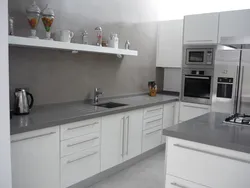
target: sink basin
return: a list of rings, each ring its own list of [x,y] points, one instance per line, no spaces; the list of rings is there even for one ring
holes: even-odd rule
[[[125,106],[128,104],[117,103],[111,102],[107,102],[109,103],[104,103],[96,105],[94,106],[97,106],[107,108],[113,108]]]

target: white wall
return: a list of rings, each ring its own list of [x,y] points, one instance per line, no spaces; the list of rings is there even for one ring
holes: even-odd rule
[[[170,91],[181,92],[181,68],[165,68],[164,71],[164,82],[163,89],[166,91]]]
[[[11,173],[10,150],[10,134],[9,111],[9,83],[8,50],[8,0],[1,0],[0,13],[0,21],[1,25],[0,38],[0,85],[1,88],[0,93],[0,146],[0,188],[11,188]]]

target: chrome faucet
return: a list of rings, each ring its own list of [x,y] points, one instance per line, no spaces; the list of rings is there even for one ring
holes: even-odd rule
[[[102,95],[103,93],[101,90],[100,92],[100,88],[95,88],[94,91],[94,102],[95,104],[98,103],[99,99],[99,95]]]

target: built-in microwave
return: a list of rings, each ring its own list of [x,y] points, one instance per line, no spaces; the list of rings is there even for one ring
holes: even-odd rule
[[[193,47],[191,48],[186,48],[185,55],[184,67],[199,67],[206,68],[204,67],[212,68],[214,64],[214,48],[205,48]]]

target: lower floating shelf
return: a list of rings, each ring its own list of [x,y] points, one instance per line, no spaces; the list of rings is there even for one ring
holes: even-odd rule
[[[58,41],[54,41],[39,39],[35,39],[23,37],[13,36],[9,36],[9,45],[12,46],[28,47],[41,48],[57,49],[75,51],[91,52],[96,53],[114,54],[119,55],[138,56],[138,51],[133,50],[119,49],[112,48],[108,47],[102,47],[91,45],[80,44],[74,43],[67,43]]]

